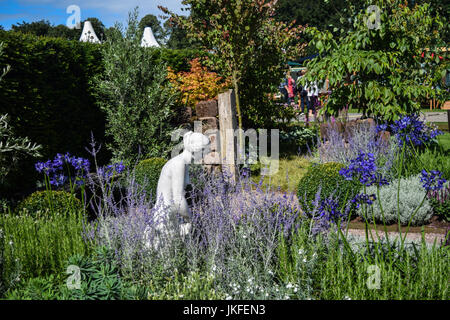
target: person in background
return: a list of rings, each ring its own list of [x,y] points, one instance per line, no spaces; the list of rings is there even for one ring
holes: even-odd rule
[[[314,96],[317,90],[317,96],[318,94],[318,88],[316,83],[315,81],[313,82],[307,82],[305,88],[307,92],[307,110],[305,115],[306,117],[306,121],[308,124],[309,120],[309,112],[311,111],[314,116],[314,121],[316,121],[316,113]]]
[[[319,89],[316,81],[314,81],[313,84],[313,91],[312,95],[314,115],[319,105],[319,98],[318,100],[319,93]]]
[[[301,110],[301,114],[304,114],[305,112],[305,107],[307,103],[307,91],[304,89],[307,87],[302,86],[301,82],[301,78],[304,76],[305,72],[305,70],[303,70],[299,73],[299,77],[297,78],[296,85],[298,98],[300,110]]]
[[[288,71],[286,76],[287,80],[287,84],[286,87],[285,87],[288,93],[288,98],[287,100],[289,105],[292,105],[294,102],[294,98],[295,96],[294,92],[295,82],[291,75],[290,71]]]
[[[284,78],[282,83],[280,84],[279,89],[280,92],[283,100],[283,103],[286,103],[288,101],[287,80],[288,79]]]

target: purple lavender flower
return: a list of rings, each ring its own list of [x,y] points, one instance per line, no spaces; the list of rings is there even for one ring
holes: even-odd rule
[[[429,174],[426,170],[422,170],[422,173],[421,182],[423,182],[423,187],[428,191],[434,191],[439,190],[443,188],[443,185],[446,181],[447,180],[442,178],[442,174],[440,171],[436,170],[432,170]]]

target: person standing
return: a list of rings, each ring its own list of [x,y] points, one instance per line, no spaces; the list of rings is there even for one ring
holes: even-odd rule
[[[313,110],[315,116],[316,111],[319,106],[319,102],[318,97],[319,93],[319,89],[316,81],[314,81],[313,84],[313,92],[312,96],[313,102]]]
[[[288,101],[287,80],[288,79],[284,78],[282,83],[280,84],[279,89],[280,92],[283,100],[283,103],[286,103]]]
[[[295,82],[290,73],[290,71],[288,71],[287,76],[287,84],[286,89],[288,93],[288,104],[291,105],[293,104],[294,100],[294,95],[295,97],[294,90]]]
[[[307,91],[305,90],[306,86],[302,86],[301,83],[301,78],[304,76],[305,72],[303,69],[300,73],[299,77],[297,79],[296,84],[297,92],[301,114],[304,114],[305,112],[305,107],[307,103]]]

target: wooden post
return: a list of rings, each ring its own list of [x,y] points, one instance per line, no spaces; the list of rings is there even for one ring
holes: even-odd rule
[[[448,125],[449,133],[450,131],[450,101],[446,101],[442,106],[441,109],[446,110],[447,110]]]
[[[222,163],[222,171],[227,171],[233,181],[236,181],[236,155],[235,130],[237,129],[236,110],[236,103],[234,90],[231,89],[221,94],[219,94],[218,99],[219,124],[220,140],[220,156]]]

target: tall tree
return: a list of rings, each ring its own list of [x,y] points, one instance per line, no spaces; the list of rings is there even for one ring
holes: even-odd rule
[[[66,26],[62,24],[55,26],[51,25],[50,21],[42,20],[40,21],[28,23],[24,21],[24,22],[17,25],[12,25],[12,30],[15,32],[30,33],[39,36],[43,36],[56,37],[63,38],[69,40],[77,40],[80,38],[81,30],[79,29],[71,29]],[[90,17],[83,21],[82,22],[82,26],[85,21],[89,20],[93,27],[95,32],[100,39],[105,39],[105,26],[99,19],[94,17]]]
[[[276,0],[212,0],[208,1],[200,0],[183,0],[182,4],[189,7],[191,13],[189,17],[183,17],[171,12],[167,8],[159,7],[163,12],[169,14],[174,23],[183,27],[187,32],[188,36],[200,42],[205,49],[213,53],[211,57],[214,66],[224,75],[230,77],[236,96],[236,109],[239,127],[243,129],[243,115],[241,103],[241,89],[246,84],[242,82],[243,77],[251,67],[256,57],[265,57],[265,67],[281,77],[283,72],[281,62],[289,54],[295,54],[300,50],[300,46],[290,47],[292,39],[299,37],[300,30],[279,22],[275,22],[272,18],[275,12],[275,6]],[[263,95],[268,94],[263,87],[258,93]],[[238,141],[242,151],[243,143],[241,135]],[[264,79],[257,79],[262,83]]]
[[[169,49],[180,49],[196,47],[197,45],[189,41],[186,30],[182,29],[181,27],[174,24],[168,18],[164,23],[165,32],[168,38],[166,45]]]
[[[32,34],[39,36],[46,36],[52,27],[49,21],[47,20],[42,20],[38,21],[29,23],[24,21],[21,23],[16,24],[18,25],[12,25],[11,27],[12,31],[25,33]]]
[[[79,39],[81,30],[68,28],[66,25],[61,24],[54,27],[51,27],[46,35],[46,36],[63,38],[69,40],[77,40]]]
[[[441,18],[433,13],[428,2],[411,8],[401,0],[379,0],[365,3],[368,7],[372,3],[380,8],[379,22],[374,15],[362,10],[356,14],[353,25],[354,30],[334,36],[328,31],[321,31],[314,27],[308,28],[307,32],[313,37],[312,43],[320,53],[319,57],[310,61],[307,66],[308,72],[304,78],[309,81],[328,78],[332,92],[324,110],[334,114],[345,105],[362,110],[366,114],[370,114],[390,120],[398,118],[402,114],[408,114],[419,110],[421,99],[434,94],[432,88],[441,77],[448,65],[448,59],[441,59],[439,49],[443,46],[442,35],[444,24]]]

